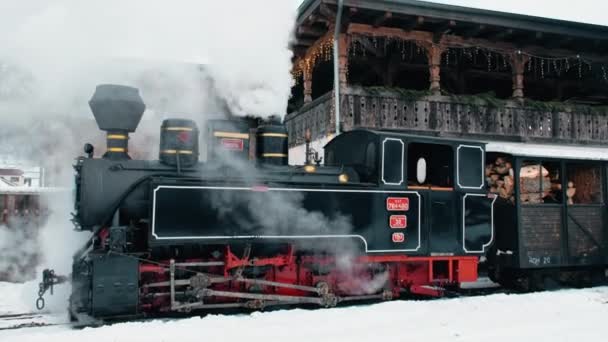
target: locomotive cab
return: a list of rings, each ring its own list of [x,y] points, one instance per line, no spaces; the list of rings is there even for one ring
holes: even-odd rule
[[[354,130],[337,137],[325,146],[325,156],[326,164],[332,166],[352,166],[360,175],[361,179],[376,186],[382,191],[401,191],[409,204],[407,210],[393,211],[391,217],[405,218],[406,224],[388,224],[394,240],[403,240],[408,246],[407,250],[413,254],[438,256],[481,255],[486,253],[494,240],[493,207],[495,196],[488,194],[484,178],[485,148],[484,143],[416,136],[388,131]]]

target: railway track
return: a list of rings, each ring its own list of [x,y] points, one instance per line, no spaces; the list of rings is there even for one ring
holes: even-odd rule
[[[49,314],[49,312],[27,312],[23,313],[16,313],[0,314],[0,331],[7,330],[41,327],[58,325],[65,324],[70,324],[68,323],[56,322],[56,317]]]
[[[62,320],[57,315],[53,315],[47,311],[42,311],[38,312],[29,312],[0,314],[0,331],[8,330],[34,328],[64,325],[74,328],[79,328],[83,326],[73,324],[66,320]],[[468,297],[481,296],[502,293],[506,293],[506,290],[496,286],[496,284],[483,280],[479,282],[468,284],[458,291],[446,291],[443,299],[447,299],[457,297]],[[363,301],[340,301],[338,307],[344,307],[379,303],[382,301]],[[280,310],[291,307],[298,307],[286,302],[285,305],[280,305],[269,305],[263,309],[269,311]],[[169,318],[165,317],[143,318],[135,319],[135,321],[142,322],[157,319],[179,319],[187,316],[177,316]],[[238,310],[244,312],[250,312],[252,308],[244,306]],[[416,296],[412,297],[406,295],[400,299],[407,300],[412,298],[421,299]],[[116,321],[115,323],[119,323],[122,321]],[[94,324],[91,326],[96,326],[99,324]]]

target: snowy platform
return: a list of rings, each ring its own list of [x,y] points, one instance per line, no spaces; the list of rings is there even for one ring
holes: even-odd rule
[[[450,341],[510,342],[541,341],[607,341],[608,333],[604,326],[608,313],[608,286],[581,290],[568,290],[520,295],[508,295],[502,294],[463,298],[417,301],[397,301],[370,305],[318,310],[307,310],[299,309],[254,313],[247,315],[213,315],[176,320],[157,320],[142,322],[123,323],[97,328],[73,329],[66,325],[9,330],[0,330],[0,342],[48,341],[77,342],[113,341],[117,342],[192,341],[287,341],[294,342],[341,341],[349,342],[364,341],[427,341],[431,342]],[[29,285],[1,284],[0,309],[10,311],[9,305],[23,311],[28,307],[16,300]]]

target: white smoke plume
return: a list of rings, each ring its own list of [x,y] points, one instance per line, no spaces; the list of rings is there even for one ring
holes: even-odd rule
[[[5,225],[0,225],[0,255],[3,255],[0,259],[0,279],[10,279],[16,281],[23,281],[31,279],[33,270],[36,268],[37,256],[35,252],[37,245],[37,239],[34,232],[22,225],[17,226],[17,228],[11,228]]]
[[[359,263],[357,259],[366,253],[363,241],[356,237],[360,232],[355,225],[352,214],[348,209],[343,212],[335,208],[330,211],[311,208],[311,204],[304,192],[292,191],[237,191],[209,190],[205,195],[205,204],[212,208],[216,216],[216,221],[236,229],[235,234],[249,236],[265,236],[282,237],[284,241],[290,241],[285,237],[298,236],[297,241],[298,252],[306,251],[321,257],[327,256],[333,259],[335,271],[342,275],[342,279],[348,279],[346,287],[339,283],[335,286],[345,292],[361,295],[376,294],[387,286],[389,279],[388,271],[381,269],[371,275],[368,265]],[[218,162],[228,165],[229,169],[221,173],[227,175],[238,175],[239,180],[250,185],[255,185],[262,180],[267,179],[272,170],[265,170],[254,167],[252,162],[237,158],[230,151],[220,150],[215,154]],[[322,238],[301,238],[314,235],[322,235],[327,236]],[[254,254],[257,252],[253,246],[250,253]],[[327,207],[332,207],[331,203],[323,203]]]
[[[73,183],[72,160],[81,153],[84,142],[93,142],[97,149],[97,156],[103,153],[104,134],[98,130],[87,103],[99,83],[114,83],[138,87],[148,108],[136,133],[132,135],[131,150],[141,158],[156,158],[160,120],[167,117],[190,117],[202,125],[205,118],[232,115],[284,115],[291,87],[291,53],[288,48],[297,8],[292,1],[267,0],[262,3],[245,0],[178,0],[174,1],[146,0],[106,0],[100,1],[58,0],[23,0],[16,2],[0,2],[0,134],[0,154],[4,159],[25,161],[30,164],[45,166],[49,185],[67,187],[64,198],[48,201],[52,215],[37,240],[22,236],[4,236],[0,259],[8,260],[27,251],[42,251],[42,266],[69,272],[71,253],[78,249],[86,234],[73,234],[69,216],[71,205],[69,190]],[[17,239],[23,242],[21,246],[13,248],[6,243]]]

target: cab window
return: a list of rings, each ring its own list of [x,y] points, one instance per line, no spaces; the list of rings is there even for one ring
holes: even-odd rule
[[[439,144],[417,143],[410,143],[408,146],[408,157],[407,164],[408,186],[413,187],[419,186],[428,187],[453,188],[454,184],[453,173],[454,175],[454,151],[452,147],[448,145]]]

